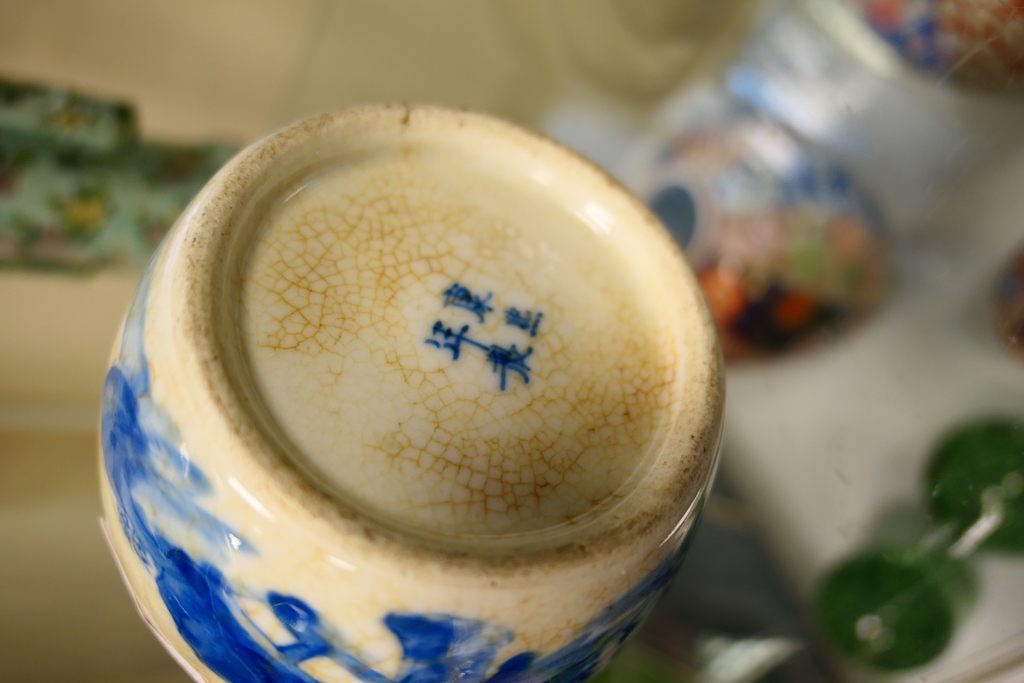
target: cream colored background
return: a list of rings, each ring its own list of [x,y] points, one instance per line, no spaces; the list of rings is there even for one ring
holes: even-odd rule
[[[179,138],[218,136],[247,140],[295,118],[351,103],[386,100],[423,100],[493,112],[525,124],[536,122],[546,105],[568,89],[587,83],[637,102],[653,101],[693,71],[707,70],[738,39],[755,3],[748,0],[715,3],[663,0],[231,0],[1,0],[0,5],[0,72],[8,76],[71,84],[102,95],[125,98],[139,105],[146,135]]]
[[[99,95],[135,103],[148,138],[188,141],[217,137],[245,143],[293,119],[350,103],[385,100],[421,100],[488,111],[527,125],[537,125],[554,105],[580,96],[643,113],[683,80],[709,74],[731,52],[753,12],[756,0],[430,0],[0,0],[0,76],[69,85]],[[89,277],[0,271],[0,634],[0,683],[43,681],[171,683],[185,680],[137,619],[99,535],[94,425],[108,348],[140,273],[118,270]]]

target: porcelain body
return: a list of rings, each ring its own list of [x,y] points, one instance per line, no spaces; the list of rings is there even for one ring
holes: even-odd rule
[[[294,125],[250,147],[228,164],[194,200],[163,243],[129,309],[107,375],[102,413],[101,484],[110,542],[142,614],[181,662],[203,680],[236,683],[255,681],[584,681],[601,668],[637,626],[676,569],[715,468],[723,400],[720,357],[712,322],[698,288],[673,241],[637,201],[595,169],[552,143],[486,117],[434,108],[381,106],[350,109]],[[519,534],[461,534],[398,522],[385,510],[340,493],[299,463],[262,397],[275,387],[255,389],[238,325],[239,295],[262,211],[298,183],[344,158],[353,145],[457,139],[504,164],[536,170],[550,193],[603,209],[602,228],[644,257],[661,285],[651,295],[672,321],[677,361],[663,443],[629,491],[590,516]],[[553,371],[537,365],[528,383],[522,371],[490,387],[496,393],[544,391]]]

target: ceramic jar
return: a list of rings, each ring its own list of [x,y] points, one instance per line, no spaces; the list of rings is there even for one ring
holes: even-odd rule
[[[135,296],[116,343],[105,385],[102,420],[102,492],[109,540],[143,616],[184,666],[205,681],[584,681],[603,666],[640,622],[676,569],[715,468],[724,396],[715,326],[694,279],[672,239],[642,205],[598,170],[556,144],[489,117],[428,107],[366,106],[299,122],[241,151],[197,196],[164,241]]]

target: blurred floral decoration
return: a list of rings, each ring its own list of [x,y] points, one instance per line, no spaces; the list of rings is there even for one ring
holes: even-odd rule
[[[925,71],[991,90],[1024,89],[1024,3],[1019,0],[844,0],[855,8],[866,22],[908,62]]]
[[[150,144],[139,141],[134,111],[125,104],[98,100],[60,89],[0,81],[0,265],[65,269],[86,269],[115,264],[145,265],[161,238],[190,200],[235,150],[222,144],[197,147]]]
[[[840,164],[775,121],[718,91],[695,91],[679,106],[669,130],[633,164],[627,179],[673,234],[696,272],[718,326],[727,360],[768,356],[795,349],[834,332],[869,313],[883,297],[886,279],[886,252],[880,219]]]

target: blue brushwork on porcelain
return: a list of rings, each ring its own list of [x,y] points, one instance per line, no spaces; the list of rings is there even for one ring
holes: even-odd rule
[[[492,371],[499,374],[499,387],[503,392],[507,386],[508,371],[515,372],[526,385],[530,383],[529,373],[531,369],[525,362],[533,352],[533,348],[529,347],[524,351],[520,351],[515,344],[505,347],[495,344],[485,344],[468,337],[469,325],[463,325],[457,333],[450,327],[446,327],[439,319],[433,326],[430,338],[424,340],[426,344],[451,351],[453,361],[457,361],[460,357],[463,344],[467,344],[484,352],[486,358],[492,365]]]
[[[529,310],[522,312],[517,307],[511,307],[505,310],[506,325],[517,327],[528,332],[531,337],[536,337],[539,326],[544,314],[539,311],[535,313]]]
[[[499,386],[502,391],[506,390],[507,380],[507,372],[512,371],[519,375],[524,384],[530,384],[529,372],[531,368],[525,362],[533,352],[532,347],[528,347],[525,351],[519,351],[514,343],[507,348],[492,344],[488,350],[487,358],[492,364],[492,370],[500,374]]]
[[[131,305],[118,358],[106,377],[102,419],[102,440],[106,475],[112,488],[122,529],[133,549],[150,574],[180,635],[207,667],[229,683],[320,683],[301,667],[315,658],[328,658],[365,683],[504,683],[583,682],[601,669],[637,627],[678,566],[683,551],[674,552],[651,574],[599,613],[567,645],[550,654],[523,652],[507,655],[515,634],[505,626],[447,614],[387,613],[382,622],[401,647],[403,660],[395,676],[386,675],[365,662],[372,660],[349,642],[335,625],[323,621],[316,609],[302,598],[273,591],[255,591],[230,581],[218,567],[235,552],[257,557],[258,550],[201,506],[201,499],[215,494],[205,475],[193,464],[169,415],[152,398],[143,338],[147,277]],[[293,637],[285,644],[277,644],[244,612],[242,600],[261,602]],[[191,554],[174,537],[187,533],[201,549]]]
[[[489,293],[484,297],[474,293],[468,288],[454,281],[443,293],[445,307],[451,306],[467,310],[477,316],[479,322],[484,323],[486,313],[495,310],[488,304],[493,294]]]
[[[457,333],[450,327],[446,328],[439,319],[434,325],[431,332],[431,337],[424,341],[429,345],[439,348],[450,350],[452,355],[452,360],[455,361],[459,359],[461,354],[462,343],[467,340],[467,334],[469,330],[469,325],[463,325]],[[469,343],[486,351],[488,347],[475,341],[469,340]],[[440,334],[440,340],[436,339]]]

